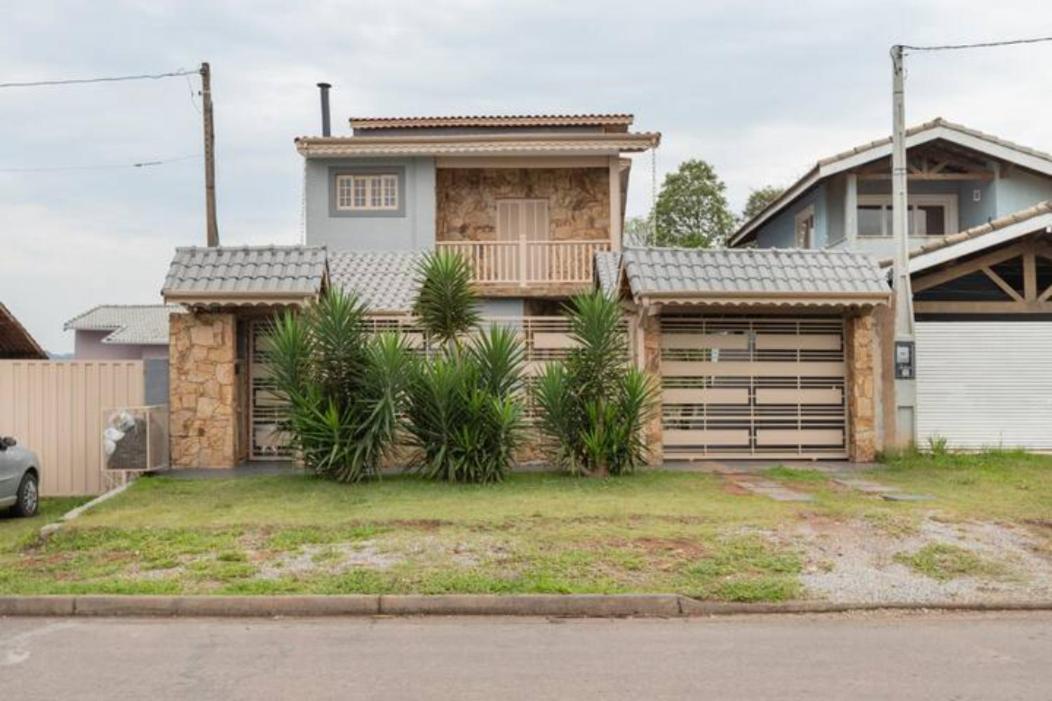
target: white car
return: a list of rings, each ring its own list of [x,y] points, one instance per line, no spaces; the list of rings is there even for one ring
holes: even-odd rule
[[[35,453],[17,446],[17,442],[12,436],[0,438],[0,509],[9,507],[16,516],[29,517],[35,515],[39,505],[39,483],[40,477],[38,457]]]

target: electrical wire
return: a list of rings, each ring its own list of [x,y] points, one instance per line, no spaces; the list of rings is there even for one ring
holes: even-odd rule
[[[138,80],[155,80],[173,77],[187,76],[200,73],[199,70],[176,69],[176,71],[154,74],[144,74],[124,76],[87,78],[21,82],[8,82],[0,83],[0,88],[38,87],[97,83],[116,82]]]
[[[960,50],[982,48],[990,48],[1013,45],[1032,44],[1052,41],[1052,36],[1033,38],[964,44],[948,45],[916,46],[912,45],[901,45],[903,50],[914,51],[931,51]]]
[[[203,154],[194,154],[174,158],[144,161],[127,164],[108,164],[73,166],[13,168],[0,168],[0,173],[18,173],[51,172],[82,171],[139,168],[139,169],[163,165],[195,159],[203,158]]]

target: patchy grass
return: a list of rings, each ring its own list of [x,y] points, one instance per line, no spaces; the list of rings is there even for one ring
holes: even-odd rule
[[[59,498],[45,498],[40,501],[38,514],[31,518],[18,518],[12,515],[8,510],[0,509],[0,556],[6,553],[16,552],[36,540],[41,527],[60,518],[65,513],[88,501],[91,497],[63,497]]]
[[[1002,577],[1008,572],[1003,565],[986,559],[965,548],[949,544],[937,543],[927,545],[913,553],[900,553],[894,556],[894,560],[921,574],[940,581],[947,581],[962,577]]]
[[[708,474],[660,471],[604,480],[576,479],[553,474],[515,474],[502,484],[485,486],[437,484],[406,475],[349,487],[302,475],[232,480],[183,481],[166,478],[141,479],[123,494],[82,517],[44,543],[36,542],[36,532],[49,516],[27,521],[0,518],[0,593],[236,593],[240,594],[341,593],[599,593],[675,591],[714,600],[773,601],[803,597],[800,580],[807,556],[788,534],[800,524],[858,522],[888,535],[910,537],[927,517],[947,520],[986,519],[1021,525],[1052,544],[1052,527],[1043,527],[1052,512],[1052,460],[1009,452],[983,456],[902,456],[867,477],[910,491],[935,495],[931,503],[891,503],[837,486],[822,472],[779,466],[765,475],[815,495],[813,503],[776,502],[759,496],[731,494],[719,478]],[[953,553],[921,550],[900,560],[922,573],[993,572],[988,562],[973,563]],[[44,511],[55,517],[76,502],[47,501]]]

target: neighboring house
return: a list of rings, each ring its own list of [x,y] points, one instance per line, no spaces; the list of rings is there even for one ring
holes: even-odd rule
[[[1049,363],[1052,335],[1052,155],[939,119],[907,131],[908,191],[913,302],[916,325],[917,376],[914,436],[922,445],[944,437],[951,447],[970,449],[997,446],[1052,450],[1052,374]],[[744,224],[730,240],[731,246],[852,250],[891,259],[890,139],[879,140],[820,161],[766,209]],[[890,397],[893,372],[891,315],[882,317],[884,395]],[[897,423],[894,402],[883,402],[881,422],[890,428]]]
[[[184,310],[178,305],[99,305],[66,322],[63,329],[75,331],[74,358],[80,360],[109,359],[138,359],[167,358],[169,350],[169,318],[172,313],[180,313]]]
[[[1052,197],[1052,156],[942,119],[937,119],[907,130],[908,191],[911,248],[919,247],[934,237],[956,233],[1020,211]],[[728,242],[731,247],[750,245],[762,248],[844,248],[886,257],[894,255],[891,234],[891,139],[886,137],[821,160],[771,204],[740,227]]]
[[[0,302],[0,359],[25,359],[44,360],[48,359],[48,354],[14,315],[4,304]]]
[[[276,427],[282,408],[274,395],[259,342],[274,311],[307,303],[331,283],[360,296],[377,328],[396,328],[420,338],[410,314],[417,290],[417,265],[425,252],[437,249],[455,250],[470,261],[485,318],[499,318],[521,330],[528,361],[556,357],[568,348],[562,302],[592,286],[594,253],[620,249],[630,163],[623,155],[657,147],[660,134],[629,132],[633,117],[626,114],[580,115],[470,116],[380,119],[352,118],[352,136],[301,137],[294,142],[305,161],[305,245],[288,247],[190,248],[177,250],[162,292],[167,303],[180,303],[193,313],[171,317],[171,459],[174,466],[226,466],[249,460],[289,458],[289,451]]]

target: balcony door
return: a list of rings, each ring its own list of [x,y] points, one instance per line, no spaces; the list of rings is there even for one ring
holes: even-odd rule
[[[497,238],[500,243],[500,258],[516,273],[519,280],[524,282],[548,279],[552,263],[550,250],[547,244],[551,237],[548,199],[502,199],[497,201]]]

